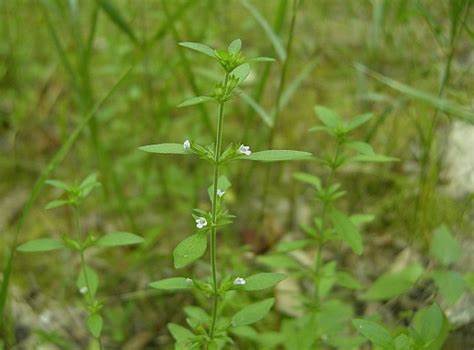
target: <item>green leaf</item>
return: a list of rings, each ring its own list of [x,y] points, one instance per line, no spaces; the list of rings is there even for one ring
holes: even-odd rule
[[[350,274],[346,272],[342,271],[338,271],[336,274],[336,282],[340,285],[346,288],[353,289],[361,289],[362,287],[360,283]]]
[[[430,254],[439,261],[442,265],[447,266],[455,262],[460,258],[461,254],[461,248],[458,242],[455,240],[447,226],[443,225],[435,230],[431,243],[430,250]]]
[[[258,56],[260,57],[255,57],[247,59],[246,61],[249,62],[274,62],[275,60],[274,58],[270,57]]]
[[[294,173],[293,176],[296,180],[307,183],[314,186],[316,189],[321,190],[322,187],[320,178],[316,176],[305,173],[299,172],[298,173]]]
[[[308,152],[288,150],[264,150],[266,151],[261,151],[253,153],[248,156],[243,156],[239,159],[244,159],[256,161],[269,162],[281,161],[300,160],[307,160],[312,159],[312,154]]]
[[[392,337],[389,331],[384,327],[375,322],[370,321],[362,319],[354,319],[352,322],[357,331],[372,342],[374,344],[381,347],[382,349],[386,350],[394,349],[394,342]]]
[[[253,5],[247,0],[240,0],[243,6],[250,12],[257,22],[262,28],[265,33],[272,44],[280,60],[283,61],[285,60],[287,56],[283,45],[279,37],[273,30],[267,21]]]
[[[348,130],[350,131],[364,124],[368,121],[373,117],[373,114],[371,113],[367,113],[365,114],[364,114],[354,117],[347,125]]]
[[[150,287],[155,289],[162,290],[178,290],[189,289],[193,286],[192,282],[188,279],[183,277],[172,277],[174,278],[169,278],[153,282],[149,284]]]
[[[141,237],[132,233],[124,232],[114,232],[106,234],[98,239],[95,245],[103,247],[109,247],[139,244],[145,240]]]
[[[236,39],[230,43],[228,47],[228,51],[231,53],[238,53],[241,49],[241,45],[242,43],[240,39]]]
[[[411,338],[409,337],[405,334],[400,334],[394,339],[395,347],[396,350],[415,350],[415,341]]]
[[[42,252],[56,250],[65,248],[64,244],[60,241],[55,239],[47,238],[38,239],[29,241],[17,247],[17,250],[21,252]]]
[[[243,288],[244,290],[249,291],[255,291],[270,288],[274,286],[286,278],[286,275],[281,273],[257,273],[246,278],[246,283]]]
[[[195,96],[197,97],[192,97],[187,99],[181,103],[177,106],[178,108],[190,106],[199,104],[204,103],[210,101],[214,101],[214,99],[212,97],[208,96]]]
[[[250,65],[247,63],[243,63],[245,64],[240,65],[234,69],[231,73],[231,74],[239,80],[239,84],[243,82],[247,78],[250,73]]]
[[[69,200],[54,200],[50,202],[45,206],[45,208],[46,210],[53,209],[61,206],[70,204]]]
[[[216,57],[215,52],[215,50],[208,46],[200,43],[192,42],[182,42],[178,44],[183,47],[191,49],[197,51],[206,55],[214,58]]]
[[[264,318],[268,313],[272,307],[274,303],[274,298],[270,298],[259,302],[251,304],[245,307],[234,315],[232,319],[232,326],[237,327],[252,324]]]
[[[446,325],[446,320],[443,313],[437,304],[433,304],[430,306],[419,310],[415,315],[412,322],[412,326],[420,337],[425,349],[439,349],[443,342],[447,334],[445,331]],[[433,345],[439,345],[434,347],[430,347]]]
[[[173,252],[174,264],[176,268],[181,268],[186,266],[198,259],[204,254],[207,248],[207,235],[204,233],[198,233],[190,236],[185,239],[179,243],[176,247]]]
[[[113,3],[108,0],[96,0],[109,18],[113,21],[115,25],[127,35],[128,35],[133,42],[137,43],[138,41],[132,29],[128,24],[118,9]]]
[[[305,239],[303,240],[287,241],[283,241],[278,244],[276,248],[276,252],[283,253],[284,253],[305,248],[313,242],[312,240]]]
[[[87,288],[85,295],[86,295],[90,292],[91,295],[94,298],[97,292],[99,284],[99,279],[98,275],[95,270],[88,266],[84,269],[82,267],[78,277],[76,283],[78,290],[82,292],[83,288]],[[87,280],[85,279],[87,275]]]
[[[472,124],[474,123],[474,113],[467,108],[458,105],[450,101],[414,88],[394,80],[369,69],[361,64],[356,64],[357,69],[371,76],[386,85],[414,99],[422,101],[446,113],[451,114]]]
[[[177,324],[171,323],[167,324],[168,329],[175,340],[179,342],[185,342],[189,340],[194,338],[195,336],[191,331]]]
[[[437,270],[433,272],[433,278],[438,288],[440,293],[443,297],[449,304],[453,304],[457,302],[464,292],[466,288],[466,285],[462,275],[455,271],[443,270]]]
[[[165,143],[161,144],[157,144],[142,146],[138,148],[139,150],[151,153],[166,154],[187,154],[186,150],[184,148],[183,144],[171,143]]]
[[[331,110],[325,107],[321,106],[315,106],[314,109],[318,117],[324,125],[331,129],[335,129],[341,126],[342,124],[342,120],[340,116],[338,114]]]
[[[65,191],[69,191],[70,190],[70,186],[63,182],[58,180],[46,180],[44,183],[49,185]]]
[[[413,264],[400,271],[386,273],[379,277],[366,292],[363,297],[368,300],[386,300],[395,297],[408,291],[423,273],[423,268],[418,264]]]
[[[350,218],[341,212],[333,208],[330,212],[330,216],[336,231],[342,240],[346,242],[356,254],[360,255],[363,251],[363,247],[362,238],[358,230],[358,229],[350,219]]]
[[[102,317],[98,314],[91,314],[87,319],[86,324],[88,329],[95,338],[99,338],[101,334],[103,325],[103,321]]]
[[[211,318],[202,308],[194,306],[185,306],[184,311],[188,317],[189,317],[203,324],[208,324]]]

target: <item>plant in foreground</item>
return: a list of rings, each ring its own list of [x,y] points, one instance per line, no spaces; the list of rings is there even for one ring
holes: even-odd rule
[[[317,176],[305,173],[294,173],[294,179],[313,186],[318,210],[312,225],[300,225],[307,237],[299,240],[283,241],[276,247],[276,251],[260,258],[261,262],[274,268],[284,269],[303,281],[307,292],[302,293],[302,310],[297,310],[303,316],[283,322],[280,341],[287,349],[313,349],[324,345],[334,347],[355,346],[361,342],[361,338],[355,338],[350,335],[349,321],[352,315],[352,309],[334,290],[335,285],[351,290],[361,289],[361,285],[349,272],[337,269],[337,261],[323,261],[323,250],[328,244],[343,241],[357,255],[363,254],[363,240],[358,226],[373,219],[371,215],[348,215],[336,207],[337,201],[344,196],[345,192],[335,180],[338,170],[345,165],[355,162],[390,162],[396,159],[375,153],[370,144],[353,139],[352,132],[372,118],[371,114],[360,115],[347,122],[331,109],[316,105],[315,111],[322,124],[309,130],[326,133],[335,140],[335,145],[330,154],[322,156],[319,160],[322,165],[327,168],[327,175],[323,180]],[[308,250],[316,252],[313,263],[304,265],[294,253],[298,250]],[[267,338],[261,337],[253,338],[259,342]]]
[[[221,82],[217,84],[211,94],[191,98],[181,103],[180,107],[194,105],[210,101],[217,103],[217,128],[214,144],[203,146],[191,140],[186,140],[182,143],[166,143],[139,147],[143,151],[161,154],[171,154],[194,155],[210,163],[213,168],[213,179],[208,191],[211,203],[211,211],[195,209],[193,215],[197,231],[179,243],[173,251],[174,264],[176,268],[183,268],[203,256],[209,246],[211,276],[209,280],[200,280],[196,278],[175,277],[153,282],[149,286],[161,290],[184,290],[194,288],[197,292],[201,292],[212,300],[211,313],[210,317],[202,308],[188,316],[187,322],[192,331],[175,324],[169,324],[169,329],[176,341],[178,348],[186,349],[199,348],[216,349],[221,348],[231,340],[228,335],[229,330],[257,322],[268,313],[274,302],[273,298],[268,299],[246,306],[229,318],[223,315],[218,303],[231,291],[254,291],[271,287],[283,279],[284,275],[277,273],[260,273],[248,277],[234,276],[218,276],[217,265],[217,230],[231,223],[234,218],[225,207],[223,197],[231,184],[227,178],[221,174],[223,166],[238,160],[250,160],[263,162],[311,159],[311,153],[288,150],[268,150],[252,153],[251,146],[239,143],[229,145],[223,150],[224,104],[233,97],[235,90],[246,78],[250,71],[249,63],[256,61],[271,61],[272,59],[261,57],[246,59],[241,52],[241,41],[237,39],[230,43],[227,50],[215,50],[201,43],[185,42],[179,45],[202,53],[216,60],[224,70],[224,76]]]
[[[16,250],[27,253],[51,251],[65,249],[79,255],[80,261],[80,266],[76,284],[79,292],[83,295],[87,314],[86,325],[93,337],[97,339],[102,349],[102,347],[100,339],[103,325],[103,320],[101,314],[102,304],[96,295],[99,287],[99,277],[96,271],[86,263],[85,252],[92,247],[112,247],[136,244],[143,242],[141,237],[131,233],[125,232],[115,232],[106,234],[98,238],[89,232],[85,238],[82,229],[80,217],[80,207],[82,203],[92,190],[100,185],[95,174],[93,174],[85,178],[78,186],[70,185],[58,180],[48,180],[47,183],[52,186],[64,191],[66,195],[65,198],[54,200],[50,202],[46,205],[46,209],[52,209],[67,205],[72,209],[74,220],[73,227],[74,225],[75,235],[63,235],[61,239],[51,238],[43,238],[29,241],[19,246]]]

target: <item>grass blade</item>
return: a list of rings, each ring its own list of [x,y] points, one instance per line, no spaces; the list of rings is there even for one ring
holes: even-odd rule
[[[97,2],[107,15],[118,28],[123,32],[136,44],[138,44],[138,40],[134,32],[125,19],[122,15],[120,11],[113,3],[108,0],[96,0]]]
[[[13,265],[15,251],[19,235],[26,219],[33,205],[37,199],[48,178],[64,159],[82,132],[105,102],[108,100],[126,78],[133,68],[133,64],[125,71],[105,96],[99,101],[95,105],[91,110],[76,127],[69,137],[54,156],[48,164],[37,180],[33,188],[29,198],[23,209],[20,217],[17,223],[12,244],[6,256],[6,263],[3,272],[3,278],[0,290],[0,329],[3,328],[5,306],[8,292],[9,283]]]
[[[242,4],[252,15],[261,27],[274,47],[276,53],[281,61],[285,61],[287,55],[283,45],[279,37],[273,30],[267,21],[260,13],[248,0],[239,0]]]
[[[393,89],[399,91],[399,92],[412,98],[426,103],[448,114],[450,114],[463,120],[474,125],[474,113],[465,108],[458,105],[446,99],[436,97],[436,96],[414,88],[394,80],[374,71],[370,70],[366,66],[356,63],[355,67],[359,70],[375,79]]]

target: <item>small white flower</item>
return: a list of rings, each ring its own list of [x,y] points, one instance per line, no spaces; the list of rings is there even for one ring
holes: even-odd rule
[[[185,282],[186,280],[186,283],[191,284],[193,283],[193,280],[190,278],[186,278]]]
[[[196,226],[198,229],[202,229],[203,227],[207,226],[207,220],[203,217],[199,217],[194,221],[196,222]]]
[[[44,324],[44,325],[48,325],[50,324],[52,319],[52,315],[51,311],[48,310],[42,313],[41,314],[39,318],[40,318],[40,322]]]
[[[190,150],[191,146],[191,142],[187,139],[186,139],[183,144],[183,147],[185,151],[186,151]]]
[[[252,151],[251,153],[250,146],[247,146],[242,144],[241,146],[240,144],[239,150],[238,148],[239,153],[243,154],[247,156],[251,155]]]
[[[217,196],[222,197],[223,197],[223,196],[225,193],[226,192],[220,189],[218,189],[217,192]]]
[[[82,294],[86,294],[88,292],[88,288],[85,286],[84,286],[80,288],[79,292]]]
[[[246,280],[245,279],[241,277],[237,277],[234,281],[233,284],[237,286],[241,286],[246,284]]]

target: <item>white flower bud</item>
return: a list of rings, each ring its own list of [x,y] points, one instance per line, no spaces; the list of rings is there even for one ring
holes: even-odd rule
[[[241,286],[246,284],[246,280],[245,279],[241,277],[237,277],[234,281],[233,284],[237,286]]]
[[[202,229],[203,227],[207,226],[207,220],[203,217],[199,217],[194,221],[196,222],[196,226],[198,229]]]
[[[247,146],[242,144],[241,146],[240,144],[239,150],[238,148],[239,153],[243,154],[247,156],[251,155],[252,151],[251,153],[250,146]]]

